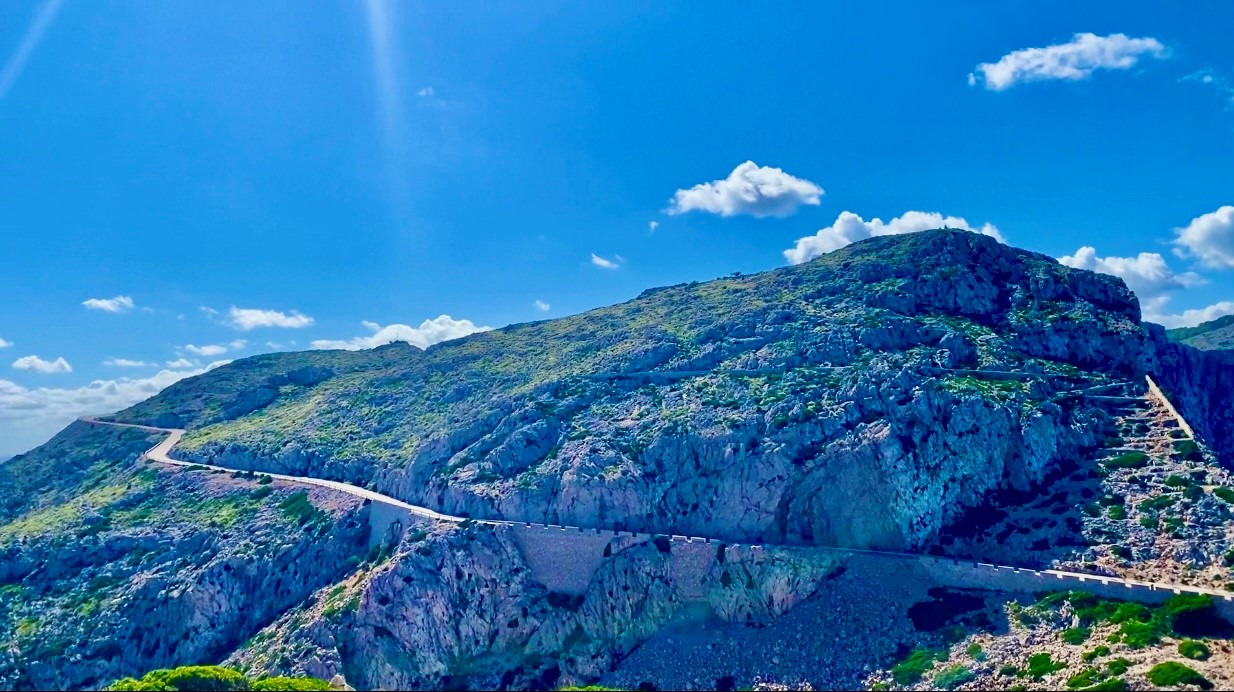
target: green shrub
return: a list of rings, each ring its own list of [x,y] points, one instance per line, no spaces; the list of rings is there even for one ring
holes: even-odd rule
[[[1106,662],[1106,671],[1112,675],[1122,675],[1128,670],[1131,664],[1131,660],[1121,657]]]
[[[264,474],[258,478],[258,483],[262,485],[268,485],[272,483],[274,479],[270,476]]]
[[[1195,441],[1188,439],[1174,441],[1173,446],[1175,454],[1184,459],[1196,459],[1200,458],[1198,445]]]
[[[1164,484],[1169,487],[1176,488],[1184,488],[1188,487],[1192,484],[1189,479],[1176,474],[1172,474],[1165,479]]]
[[[1177,500],[1177,496],[1169,495],[1162,495],[1141,501],[1137,506],[1140,511],[1145,513],[1158,511],[1172,506]]]
[[[935,661],[941,661],[946,659],[946,652],[935,650],[922,647],[915,647],[904,660],[894,665],[890,671],[895,682],[900,685],[910,685],[918,682],[933,665]]]
[[[216,692],[257,690],[262,691],[318,692],[332,689],[327,681],[309,677],[271,677],[252,681],[236,670],[217,666],[185,666],[172,669],[162,669],[151,671],[138,680],[130,677],[118,680],[106,689],[136,692],[160,690]]]
[[[317,678],[277,676],[254,681],[251,686],[251,690],[258,691],[265,691],[318,692],[332,690],[329,682]]]
[[[1148,622],[1152,617],[1152,611],[1147,607],[1141,604],[1133,602],[1124,602],[1119,604],[1108,620],[1113,623],[1118,624],[1130,621]]]
[[[1016,666],[1008,664],[1000,666],[998,673],[1000,676],[1009,677],[1017,677],[1020,671]]]
[[[1065,643],[1073,645],[1079,645],[1084,643],[1089,637],[1091,633],[1090,629],[1086,627],[1073,627],[1067,629],[1062,632],[1061,637]]]
[[[1227,503],[1234,504],[1234,488],[1226,487],[1218,487],[1214,489],[1212,494]]]
[[[1147,676],[1150,682],[1159,687],[1185,685],[1195,685],[1205,690],[1213,689],[1213,684],[1197,671],[1183,664],[1173,661],[1168,661],[1156,665],[1148,671]]]
[[[1054,662],[1048,652],[1034,654],[1029,656],[1026,668],[1023,672],[1027,676],[1035,680],[1040,680],[1047,675],[1065,668],[1066,664],[1062,662]]]
[[[1109,655],[1111,651],[1109,647],[1104,645],[1100,645],[1090,650],[1083,653],[1081,657],[1084,662],[1091,662],[1100,657]]]
[[[950,690],[975,679],[974,673],[966,667],[958,664],[947,667],[940,671],[934,676],[933,681],[934,686],[939,689]]]
[[[1209,647],[1202,642],[1192,639],[1187,639],[1179,642],[1178,647],[1179,653],[1186,658],[1194,660],[1207,660],[1211,654]]]
[[[219,666],[184,666],[172,669],[160,669],[149,672],[140,679],[126,678],[117,681],[107,688],[111,690],[137,691],[158,690],[189,690],[207,692],[219,692],[251,689],[250,681],[237,671]]]
[[[300,490],[289,495],[280,502],[280,507],[283,514],[300,525],[319,524],[325,523],[326,519],[325,513],[315,507],[309,499],[306,491]]]
[[[1124,520],[1127,516],[1127,512],[1125,506],[1121,505],[1110,506],[1107,513],[1109,518],[1113,520]]]
[[[1092,686],[1085,688],[1085,692],[1095,691],[1124,692],[1130,689],[1129,684],[1121,678],[1109,678]]]
[[[1069,677],[1065,685],[1069,689],[1088,688],[1093,685],[1102,680],[1104,676],[1101,672],[1094,668],[1087,668]]]
[[[1121,641],[1132,649],[1139,649],[1158,644],[1161,640],[1163,633],[1160,622],[1156,621],[1146,623],[1132,620],[1125,622],[1121,625],[1119,632]]]
[[[1121,454],[1117,456],[1103,460],[1102,463],[1106,468],[1113,469],[1137,469],[1146,467],[1149,461],[1149,457],[1145,452],[1133,451]]]
[[[973,641],[966,649],[967,655],[978,661],[983,661],[987,658],[981,645]]]

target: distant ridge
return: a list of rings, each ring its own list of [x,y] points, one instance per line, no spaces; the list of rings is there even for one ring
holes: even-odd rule
[[[1195,327],[1171,329],[1166,331],[1170,340],[1206,350],[1234,349],[1234,315],[1229,315],[1203,323]]]

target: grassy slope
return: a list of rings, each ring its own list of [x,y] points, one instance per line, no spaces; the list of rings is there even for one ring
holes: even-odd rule
[[[1203,350],[1234,349],[1234,315],[1229,315],[1189,328],[1179,328],[1166,331],[1168,336],[1173,341],[1180,342]]]

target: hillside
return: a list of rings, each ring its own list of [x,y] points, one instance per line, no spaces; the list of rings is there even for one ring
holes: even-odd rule
[[[1171,329],[1166,332],[1170,340],[1204,350],[1234,349],[1234,315],[1229,315],[1201,324],[1195,327]]]
[[[328,680],[340,675],[356,688],[538,687],[591,683],[638,659],[699,606],[726,625],[774,628],[804,607],[864,643],[859,651],[820,653],[793,678],[842,687],[888,681],[866,675],[900,659],[912,645],[947,646],[989,630],[967,618],[959,640],[908,618],[908,608],[932,598],[927,585],[871,595],[870,585],[895,581],[862,565],[794,550],[811,545],[919,551],[1213,586],[1230,580],[1234,480],[1216,461],[1234,447],[1229,360],[1168,341],[1160,328],[1141,323],[1138,301],[1122,282],[959,230],[867,239],[803,265],[646,291],[632,301],[561,319],[512,326],[421,349],[398,343],[371,350],[271,354],[244,359],[175,384],[112,420],[187,429],[176,458],[257,473],[226,473],[137,462],[157,435],[75,423],[47,444],[0,466],[0,687],[87,687],[164,666],[227,662],[252,676],[302,674]],[[262,472],[345,481],[448,514],[767,544],[761,552],[723,545],[700,602],[680,598],[672,549],[648,540],[608,553],[584,594],[553,593],[534,580],[516,536],[467,523],[416,525],[397,543],[369,549],[362,526],[375,510],[349,496],[260,478]],[[1142,405],[1147,373],[1160,382],[1197,432],[1193,442],[1165,408]],[[837,604],[856,601],[882,608],[856,624]],[[141,613],[165,601],[156,622]]]

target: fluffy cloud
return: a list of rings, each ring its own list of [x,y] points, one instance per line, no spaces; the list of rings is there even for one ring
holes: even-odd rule
[[[104,361],[104,365],[115,367],[148,367],[156,364],[144,361],[121,358],[109,358]]]
[[[288,313],[274,310],[252,309],[243,309],[232,306],[229,311],[226,323],[230,326],[243,332],[262,327],[299,328],[311,326],[314,322],[313,318],[302,314],[294,310]]]
[[[81,416],[105,414],[124,408],[154,395],[167,386],[183,378],[199,374],[224,363],[219,361],[201,369],[187,370],[165,370],[146,378],[122,378],[92,381],[89,385],[77,388],[42,388],[28,389],[8,380],[0,379],[0,455],[22,452],[44,441],[64,426]]]
[[[1144,320],[1157,323],[1169,328],[1191,326],[1234,312],[1234,302],[1224,301],[1199,309],[1186,310],[1180,313],[1169,313],[1168,307],[1174,293],[1205,283],[1205,279],[1193,272],[1175,273],[1159,253],[1140,253],[1134,257],[1099,257],[1093,247],[1084,246],[1073,255],[1059,258],[1059,262],[1067,266],[1110,274],[1122,278],[1141,300],[1142,314]]]
[[[1191,327],[1234,313],[1234,301],[1222,301],[1204,308],[1187,310],[1177,314],[1145,314],[1144,319],[1160,324],[1168,328]]]
[[[166,367],[170,368],[181,369],[193,367],[196,363],[185,358],[180,358],[166,362]]]
[[[206,357],[211,357],[223,354],[228,350],[226,346],[214,344],[199,346],[192,344],[186,344],[183,349],[195,355]]]
[[[425,320],[416,328],[401,324],[383,326],[367,321],[361,323],[374,334],[358,337],[348,340],[315,340],[310,343],[314,349],[335,349],[356,350],[367,349],[399,341],[405,342],[424,349],[434,344],[466,336],[473,333],[491,330],[489,326],[477,326],[469,320],[456,320],[445,314],[431,320]]]
[[[779,168],[760,167],[750,160],[736,167],[726,179],[699,184],[689,189],[677,190],[666,212],[670,214],[679,214],[696,210],[727,216],[744,214],[756,217],[787,217],[804,205],[818,205],[824,190],[815,183],[789,175]]]
[[[14,343],[1,338],[0,339],[0,348],[4,348],[11,347]]]
[[[1211,268],[1224,269],[1234,268],[1234,206],[1225,205],[1213,212],[1196,217],[1184,228],[1175,229],[1177,236],[1174,242],[1183,253],[1198,258],[1202,264]]]
[[[12,363],[12,367],[17,370],[37,372],[43,374],[60,374],[72,372],[72,367],[62,356],[53,361],[48,361],[41,358],[36,355],[29,355],[18,359]]]
[[[591,252],[591,263],[595,266],[605,269],[612,270],[617,270],[620,266],[620,256],[617,257],[617,261],[611,260]]]
[[[1083,80],[1099,69],[1126,69],[1134,67],[1142,56],[1164,58],[1167,50],[1156,38],[1130,38],[1120,33],[1101,37],[1091,33],[1077,33],[1068,43],[1018,50],[1004,55],[997,63],[980,63],[968,77],[970,86],[980,82],[989,90],[1000,91],[1020,83],[1053,80]]]
[[[820,230],[813,235],[798,239],[793,247],[782,252],[790,264],[799,264],[866,238],[877,236],[905,234],[946,227],[966,230],[983,234],[1005,242],[1000,232],[994,225],[987,223],[979,227],[973,227],[964,218],[948,216],[935,212],[909,211],[885,223],[880,218],[874,218],[867,222],[855,213],[843,211],[833,224]]]
[[[653,233],[658,227],[660,225],[658,221],[653,220],[648,222],[649,233]]]
[[[1145,303],[1161,299],[1167,293],[1202,284],[1204,279],[1192,272],[1177,274],[1172,271],[1161,254],[1143,252],[1134,257],[1099,257],[1094,247],[1085,246],[1078,249],[1074,255],[1059,258],[1059,262],[1070,267],[1100,272],[1120,277]]]
[[[82,305],[88,309],[97,310],[113,313],[125,312],[134,308],[135,304],[132,298],[128,296],[116,296],[109,299],[101,299],[93,298],[83,301]]]
[[[534,307],[538,310],[545,312],[549,311],[551,309],[551,305],[541,300],[536,300],[534,303]]]
[[[228,347],[232,350],[239,350],[244,349],[247,345],[247,340],[243,339],[237,339],[229,342]]]

